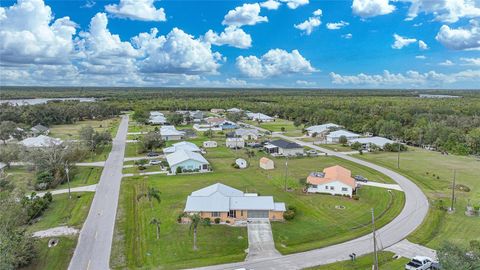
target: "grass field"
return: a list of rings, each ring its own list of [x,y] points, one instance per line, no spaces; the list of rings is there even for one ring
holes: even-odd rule
[[[91,126],[97,131],[103,131],[108,130],[111,134],[113,138],[116,134],[117,129],[120,122],[118,118],[110,118],[112,119],[98,120],[91,120],[79,121],[73,124],[55,125],[50,128],[50,132],[49,136],[62,139],[64,140],[69,139],[74,140],[79,139],[79,131],[82,127],[87,126]]]
[[[159,128],[159,126],[153,126],[137,123],[133,121],[130,121],[129,123],[128,132],[146,132],[155,130],[155,127]]]
[[[106,161],[111,151],[113,145],[109,144],[102,147],[97,148],[96,151],[88,153],[87,153],[86,157],[81,161],[83,162],[91,162]]]
[[[335,151],[340,152],[347,152],[354,151],[351,147],[342,145],[343,144],[320,144],[317,146],[321,147]]]
[[[285,135],[295,137],[304,135],[302,133],[302,126],[296,127],[294,126],[293,122],[288,120],[282,119],[275,119],[275,121],[273,122],[267,122],[258,124],[258,122],[254,121],[245,121],[246,123],[261,127],[262,128],[266,129],[272,132],[280,132],[282,131],[282,127],[285,128]]]
[[[57,245],[53,247],[49,248],[48,245],[49,238],[38,239],[36,244],[36,248],[38,252],[37,257],[30,266],[20,269],[25,270],[39,270],[62,269],[67,269],[71,258],[73,254],[77,241],[77,236],[70,236],[68,237],[56,237],[59,241]]]
[[[373,263],[373,254],[369,254],[364,256],[359,257],[354,261],[344,261],[326,265],[310,268],[307,270],[371,270]],[[379,252],[378,255],[379,269],[397,270],[404,269],[404,266],[409,260],[405,258],[393,259],[394,254],[390,252]]]
[[[409,147],[409,151],[400,154],[400,169],[397,169],[397,153],[373,153],[366,155],[356,156],[397,171],[411,179],[425,192],[431,203],[429,214],[423,225],[407,239],[433,248],[437,248],[446,240],[462,245],[467,246],[470,240],[476,239],[480,241],[480,217],[467,217],[464,213],[468,200],[475,205],[480,205],[480,162],[472,157],[450,155],[446,156],[439,153],[416,148]],[[469,192],[456,191],[456,212],[452,214],[438,208],[442,202],[445,207],[449,207],[451,202],[453,169],[456,169],[456,183],[464,185],[470,188]]]
[[[159,268],[172,269],[222,263],[243,260],[245,256],[244,250],[247,246],[246,228],[235,228],[222,225],[199,229],[199,251],[192,251],[192,236],[189,232],[188,225],[176,224],[176,217],[182,212],[187,196],[193,191],[214,183],[220,182],[245,191],[258,193],[262,195],[273,195],[275,200],[297,207],[298,216],[291,222],[275,222],[272,227],[277,249],[283,253],[297,252],[320,247],[354,238],[360,235],[370,232],[370,209],[375,206],[377,221],[380,226],[384,225],[399,213],[403,207],[404,197],[402,192],[389,193],[385,189],[366,187],[359,191],[360,200],[356,201],[347,198],[323,195],[306,195],[302,193],[298,180],[307,176],[309,172],[339,163],[349,168],[356,174],[361,174],[371,179],[389,182],[386,177],[367,169],[333,157],[323,157],[295,159],[289,159],[288,186],[295,190],[291,192],[283,192],[284,178],[284,164],[282,159],[275,159],[277,168],[272,171],[262,171],[257,164],[260,154],[251,159],[252,163],[249,168],[242,170],[232,169],[231,164],[236,157],[245,157],[245,151],[233,151],[223,147],[208,149],[206,156],[213,167],[214,173],[188,175],[166,176],[162,175],[130,177],[123,180],[117,218],[111,262],[113,268]],[[153,202],[153,207],[146,201],[138,201],[136,196],[148,187],[157,187],[162,193],[162,203]],[[153,217],[162,219],[160,240],[155,240],[155,226],[148,224]],[[337,205],[346,206],[343,210],[335,209]]]

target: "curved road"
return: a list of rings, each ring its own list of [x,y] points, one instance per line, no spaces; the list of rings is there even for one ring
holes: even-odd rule
[[[391,246],[403,240],[419,226],[420,226],[427,214],[429,206],[427,198],[420,189],[411,181],[405,177],[391,170],[377,165],[351,156],[336,152],[280,134],[273,134],[273,135],[326,153],[331,156],[342,158],[373,169],[386,175],[392,179],[402,188],[405,193],[405,205],[401,213],[389,223],[383,227],[377,230],[377,243],[380,250]],[[272,258],[266,258],[253,261],[234,263],[204,267],[198,269],[212,270],[245,268],[250,269],[301,269],[350,259],[348,254],[355,253],[359,256],[373,252],[373,248],[372,233],[343,243],[314,250]]]

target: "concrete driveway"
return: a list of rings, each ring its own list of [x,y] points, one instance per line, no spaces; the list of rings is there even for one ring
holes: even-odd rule
[[[249,245],[248,252],[249,250],[246,260],[251,261],[262,258],[262,259],[281,256],[279,252],[275,248],[271,227],[270,223],[268,219],[251,219],[247,224]]]

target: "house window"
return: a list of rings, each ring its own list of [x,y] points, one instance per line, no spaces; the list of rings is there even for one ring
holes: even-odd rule
[[[346,192],[347,190],[348,192],[348,188],[344,187],[342,187],[342,191]]]
[[[328,190],[328,186],[325,186],[325,189]]]
[[[228,216],[234,218],[236,218],[236,211],[234,210],[230,210]]]
[[[312,188],[318,188],[318,185],[312,185]]]
[[[241,210],[241,215],[243,218],[243,210]]]
[[[330,190],[334,190],[334,186],[330,186]]]
[[[220,217],[220,212],[211,212],[211,216],[214,217]]]

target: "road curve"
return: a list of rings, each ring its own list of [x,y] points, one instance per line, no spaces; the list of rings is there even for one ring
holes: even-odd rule
[[[377,239],[380,250],[391,246],[403,240],[419,226],[420,226],[427,214],[429,206],[427,198],[420,189],[420,188],[407,178],[389,169],[377,165],[351,156],[336,152],[280,134],[273,135],[326,153],[331,156],[335,156],[373,169],[388,176],[398,184],[405,193],[405,204],[403,209],[400,214],[389,223],[377,231]],[[266,258],[253,261],[216,265],[198,268],[196,269],[212,270],[245,268],[250,269],[301,269],[350,259],[348,254],[355,253],[359,256],[373,252],[373,247],[372,234],[369,234],[343,243],[309,251],[272,258]]]
[[[72,258],[68,269],[73,270],[84,270],[109,269],[109,264],[116,212],[117,207],[122,176],[123,161],[128,127],[128,116],[123,116],[121,121],[117,134],[112,143],[112,149],[105,164],[88,216],[80,232],[78,243]]]

